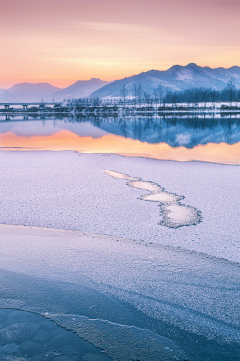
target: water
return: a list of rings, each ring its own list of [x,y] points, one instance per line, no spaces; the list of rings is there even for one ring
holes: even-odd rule
[[[57,325],[52,321],[34,313],[12,309],[2,309],[0,312],[0,360],[5,361],[18,360],[24,361],[37,360],[62,361],[66,360],[71,361],[109,361],[112,359],[98,349],[94,347],[89,343],[81,339],[75,334]]]
[[[150,117],[99,118],[88,118],[90,117],[53,119],[46,118],[40,119],[26,118],[13,116],[8,118],[0,115],[0,148],[5,149],[16,149],[69,150],[74,150],[87,153],[108,153],[123,154],[131,156],[141,156],[159,159],[167,159],[181,161],[195,160],[229,164],[240,164],[240,120],[239,116],[231,117],[186,117],[182,116]]]

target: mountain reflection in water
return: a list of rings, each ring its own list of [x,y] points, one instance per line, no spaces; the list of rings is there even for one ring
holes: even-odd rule
[[[90,117],[53,119],[49,118],[34,119],[30,117],[24,120],[22,116],[7,118],[0,116],[0,149],[13,149],[30,150],[34,149],[43,150],[74,150],[87,153],[115,153],[134,156],[142,156],[152,158],[177,160],[181,161],[194,160],[233,164],[240,164],[240,118],[236,117],[181,117],[176,116],[160,117],[123,117],[116,118],[110,117],[104,118]]]

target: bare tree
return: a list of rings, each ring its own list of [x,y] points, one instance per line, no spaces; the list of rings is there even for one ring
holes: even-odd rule
[[[233,79],[234,78],[230,78],[228,82],[227,88],[227,92],[230,103],[230,106],[232,106],[233,99],[235,94],[235,85]]]
[[[163,88],[161,84],[160,83],[157,87],[157,92],[159,100],[159,102],[160,106],[161,106],[163,94]]]
[[[172,99],[171,92],[168,87],[166,93],[165,98],[165,102],[169,104],[170,104]]]
[[[178,98],[178,94],[175,92],[173,92],[171,96],[172,107],[174,104],[175,106],[176,107],[177,102]]]
[[[134,100],[135,106],[136,108],[137,101],[138,91],[137,86],[135,83],[133,92],[134,96]]]
[[[195,88],[194,91],[194,95],[193,93],[195,105],[196,103],[198,107],[199,104],[201,91],[201,90],[200,88]]]
[[[140,106],[141,109],[142,97],[142,88],[140,83],[137,90],[138,98],[138,102]]]
[[[125,105],[127,94],[127,89],[124,81],[123,87],[120,93],[120,94],[123,99],[123,103],[125,107]]]
[[[208,98],[208,93],[209,93],[207,89],[203,89],[202,93],[203,101],[205,105],[205,109],[206,107],[207,100]]]
[[[145,104],[149,106],[150,102],[150,95],[146,92],[144,92]]]
[[[97,97],[98,98],[94,98],[93,101],[93,106],[95,107],[99,107],[101,102],[101,100]]]
[[[157,91],[155,88],[153,92],[154,94],[154,98],[156,106],[157,109],[158,100],[158,96]]]
[[[215,103],[217,99],[217,96],[218,94],[216,90],[212,89],[210,92],[211,97],[212,101],[213,108],[214,106],[215,108]]]

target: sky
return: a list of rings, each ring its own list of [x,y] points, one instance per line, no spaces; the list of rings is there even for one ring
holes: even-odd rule
[[[56,86],[65,87],[78,80],[87,80],[91,78],[98,78],[109,81],[119,79],[153,69],[165,70],[176,64],[183,65],[193,63],[214,68],[222,66],[226,68],[236,65],[240,66],[240,24],[239,20],[240,12],[240,0],[74,0],[0,0],[0,88],[6,89],[17,83],[26,82],[48,82]]]

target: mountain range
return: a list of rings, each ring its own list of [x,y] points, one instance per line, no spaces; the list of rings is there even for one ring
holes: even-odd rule
[[[53,101],[61,102],[65,99],[76,99],[88,97],[93,98],[117,97],[122,96],[124,91],[126,96],[133,96],[140,88],[143,95],[145,93],[152,94],[160,86],[162,86],[163,91],[172,90],[180,91],[185,89],[201,87],[221,90],[226,87],[231,78],[237,89],[240,88],[240,67],[235,66],[228,69],[220,68],[213,69],[209,67],[201,67],[193,63],[191,63],[186,66],[175,65],[166,71],[152,70],[119,80],[114,81],[110,83],[102,80],[93,78],[87,81],[78,81],[68,87],[61,89],[50,84],[46,83],[41,83],[35,84],[27,83],[17,84],[6,90],[0,88],[0,102],[30,102]]]
[[[39,83],[35,84],[29,83],[23,83],[17,84],[6,90],[0,88],[0,102],[42,102],[40,101],[50,102],[54,101],[61,102],[65,99],[76,99],[88,97],[91,93],[108,84],[108,81],[103,81],[99,79],[93,78],[87,81],[78,81],[66,88],[62,89],[54,86],[48,83]]]
[[[50,84],[46,83],[39,83],[35,84],[27,83],[23,83],[21,84],[17,84],[11,87],[8,91],[16,100],[27,102],[32,102],[37,101],[39,102],[49,97],[56,92],[60,91],[61,89]]]
[[[101,88],[90,95],[90,97],[97,97],[101,98],[108,97],[118,97],[122,95],[124,88],[126,96],[133,96],[136,90],[141,86],[141,90],[142,94],[146,93],[151,94],[155,91],[160,84],[164,92],[168,89],[172,91],[179,91],[191,88],[197,88],[201,87],[208,88],[212,88],[217,90],[221,90],[226,87],[230,79],[232,79],[236,87],[240,89],[240,67],[235,66],[229,69],[221,68],[212,69],[209,67],[201,67],[191,63],[186,66],[175,65],[166,71],[152,70],[130,77],[120,80],[115,81]]]
[[[93,78],[88,81],[78,81],[66,88],[56,92],[51,95],[53,96],[55,101],[61,101],[64,99],[72,99],[72,98],[76,99],[88,97],[90,94],[102,87],[110,83],[106,81],[102,81],[101,79],[95,79]]]

